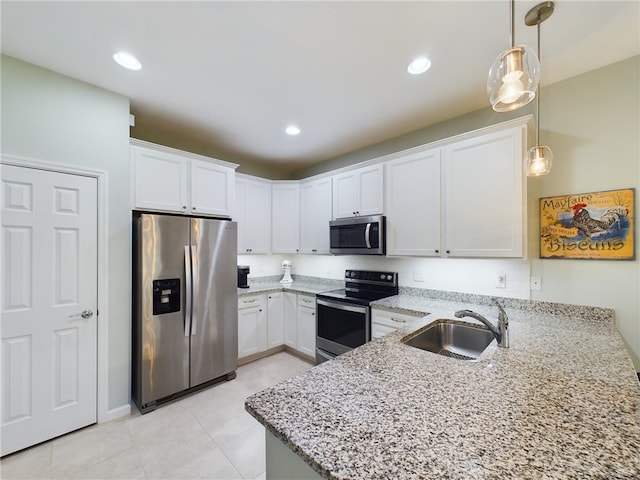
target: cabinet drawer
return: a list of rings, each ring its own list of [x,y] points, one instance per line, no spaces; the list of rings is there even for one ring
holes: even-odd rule
[[[379,325],[395,329],[402,328],[423,317],[387,311],[377,310],[372,310],[372,325]]]
[[[252,296],[246,296],[238,298],[238,309],[248,308],[255,307],[263,307],[264,303],[265,295],[254,295]]]
[[[315,296],[302,295],[298,295],[298,306],[301,306],[311,308],[315,308]]]

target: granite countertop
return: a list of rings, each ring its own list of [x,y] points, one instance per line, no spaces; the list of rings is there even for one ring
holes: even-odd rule
[[[340,288],[344,286],[344,281],[325,279],[315,277],[297,276],[293,276],[293,282],[286,286],[280,283],[280,276],[250,278],[248,282],[249,288],[237,288],[239,297],[255,294],[269,293],[280,291],[288,291],[305,294],[314,295],[321,292]]]
[[[247,398],[245,409],[325,479],[417,478],[494,479],[534,478],[557,479],[640,479],[640,387],[633,366],[611,317],[595,309],[595,316],[560,315],[507,307],[510,320],[510,349],[495,348],[478,362],[459,361],[401,344],[402,332],[393,333]],[[453,311],[466,307],[495,320],[496,308],[489,305],[474,305],[402,295],[373,303],[375,308],[394,310],[421,316],[430,312],[413,330],[440,318],[453,318]]]

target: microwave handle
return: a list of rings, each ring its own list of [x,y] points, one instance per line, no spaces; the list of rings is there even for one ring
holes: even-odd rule
[[[370,235],[371,223],[367,223],[365,230],[365,239],[366,247],[369,249],[371,249]]]

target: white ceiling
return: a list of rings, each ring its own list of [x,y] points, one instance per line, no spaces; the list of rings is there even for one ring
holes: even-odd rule
[[[486,77],[495,56],[509,46],[509,1],[448,1],[352,1],[312,1],[90,2],[1,2],[3,53],[130,97],[137,124],[133,134],[201,145],[229,161],[253,161],[293,170],[487,106]],[[640,54],[640,1],[582,1],[556,0],[554,14],[542,26],[542,85],[548,84]],[[524,14],[539,1],[516,1],[516,44],[536,45],[536,28],[524,25]],[[139,72],[126,71],[111,61],[113,52],[126,50],[138,57],[144,66]],[[422,76],[407,75],[406,64],[417,55],[427,55],[434,65]],[[288,137],[283,130],[290,122],[299,125],[303,132],[298,137]]]

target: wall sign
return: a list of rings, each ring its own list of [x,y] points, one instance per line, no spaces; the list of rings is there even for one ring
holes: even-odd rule
[[[634,243],[634,213],[635,189],[618,190],[540,198],[540,258],[589,259],[621,259],[626,260],[635,258]]]

